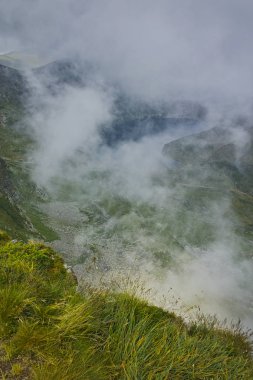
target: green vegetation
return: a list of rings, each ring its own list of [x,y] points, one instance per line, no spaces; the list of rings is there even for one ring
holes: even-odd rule
[[[27,243],[10,241],[6,233],[0,232],[0,368],[2,379],[70,380],[83,379],[130,379],[253,379],[253,364],[250,345],[245,334],[238,329],[232,332],[204,320],[187,325],[180,317],[149,304],[129,292],[118,293],[114,291],[86,289],[81,293],[76,292],[76,278],[65,269],[62,259],[50,248],[42,244],[31,241]]]
[[[27,112],[24,105],[29,95],[29,87],[22,73],[17,70],[4,66],[0,64],[0,79],[1,83],[0,94],[0,228],[5,230],[13,236],[22,239],[26,239],[32,237],[51,241],[58,238],[57,234],[47,226],[47,221],[38,209],[38,204],[43,200],[43,196],[39,193],[36,187],[32,182],[29,175],[30,171],[30,163],[27,162],[27,152],[33,143],[30,137],[26,132],[23,120]]]
[[[58,238],[57,234],[48,227],[44,216],[38,209],[39,202],[43,202],[43,195],[39,193],[35,185],[31,180],[29,176],[29,164],[25,163],[26,154],[28,147],[32,144],[30,138],[23,132],[19,131],[13,126],[9,125],[5,127],[0,125],[0,218],[0,227],[19,239],[26,239],[30,237],[41,238],[50,241],[54,240]],[[1,111],[6,110],[0,103]]]

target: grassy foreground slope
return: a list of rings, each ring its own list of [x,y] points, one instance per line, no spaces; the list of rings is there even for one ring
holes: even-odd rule
[[[129,293],[116,293],[107,291],[87,289],[83,294],[77,293],[75,277],[65,269],[62,259],[51,249],[40,243],[31,242],[27,243],[10,241],[7,235],[1,231],[0,260],[0,372],[3,379],[71,380],[80,379],[209,379],[253,379],[253,365],[250,346],[246,337],[238,331],[231,332],[202,322],[186,325],[180,317],[156,307],[150,305],[145,301],[137,298]]]

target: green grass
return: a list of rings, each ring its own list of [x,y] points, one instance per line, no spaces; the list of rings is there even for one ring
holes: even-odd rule
[[[14,204],[4,195],[0,193],[0,228],[4,229],[9,233],[19,238],[26,238],[29,236],[28,233],[28,229],[26,223],[27,222],[21,212],[20,208],[19,208]]]
[[[11,242],[6,234],[0,232],[0,371],[3,379],[34,379],[38,380],[115,379],[138,380],[145,379],[253,379],[253,365],[250,345],[246,334],[242,333],[238,328],[231,331],[205,319],[189,324],[175,314],[150,305],[144,300],[127,291],[119,293],[112,291],[86,288],[81,294],[76,291],[76,280],[64,267],[62,259],[51,249],[40,243]]]

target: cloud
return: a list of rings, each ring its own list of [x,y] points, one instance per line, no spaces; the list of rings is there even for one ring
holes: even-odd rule
[[[92,88],[77,88],[67,87],[59,94],[54,96],[47,94],[42,95],[42,99],[46,100],[40,111],[35,112],[34,115],[28,122],[31,128],[33,136],[38,143],[38,147],[33,157],[36,168],[36,173],[40,173],[36,176],[36,181],[42,185],[48,182],[50,178],[62,171],[64,162],[71,159],[79,149],[85,149],[86,153],[91,153],[96,148],[100,141],[99,132],[99,128],[102,124],[107,123],[111,120],[110,108],[111,106],[111,100],[110,95]]]
[[[1,5],[0,28],[3,50],[17,48],[39,50],[54,57],[69,57],[77,55],[99,67],[104,77],[122,87],[132,94],[152,99],[168,97],[179,98],[216,99],[224,101],[224,97],[238,101],[251,97],[252,70],[253,56],[251,46],[253,31],[251,20],[253,5],[251,1],[221,0],[203,2],[199,0],[190,1],[180,0],[176,2],[161,0],[155,2],[139,0],[82,1],[58,0],[51,2],[43,0],[32,1],[26,0],[21,3],[15,0],[10,3],[4,0]]]

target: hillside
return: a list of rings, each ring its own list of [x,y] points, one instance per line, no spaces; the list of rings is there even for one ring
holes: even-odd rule
[[[162,152],[171,160],[170,174],[174,184],[180,184],[189,190],[189,197],[186,196],[186,202],[191,202],[192,208],[192,192],[201,199],[204,204],[211,194],[216,194],[216,199],[227,196],[231,201],[232,210],[236,213],[237,218],[234,222],[234,229],[238,231],[240,235],[245,238],[245,248],[249,255],[252,255],[253,223],[253,195],[252,191],[253,187],[253,129],[251,125],[242,121],[231,124],[230,128],[220,127],[215,127],[209,130],[173,141],[165,145]]]
[[[3,379],[45,379],[49,380],[102,379],[194,379],[251,379],[253,375],[253,365],[250,346],[246,335],[241,333],[239,326],[235,326],[232,332],[219,325],[214,321],[200,318],[198,322],[187,324],[175,314],[150,305],[143,299],[137,298],[131,290],[118,292],[105,290],[97,290],[87,287],[77,294],[75,278],[66,270],[60,257],[49,248],[40,243],[9,242],[7,235],[1,232],[0,259],[0,280],[1,284],[0,297],[0,368]]]
[[[45,59],[45,57],[39,57],[39,55],[31,52],[12,51],[4,54],[0,54],[0,65],[3,66],[18,70],[26,70],[27,68],[31,69],[34,68],[38,68],[50,62],[50,59]]]
[[[5,66],[0,65],[0,157],[0,227],[19,238],[38,237],[49,240],[58,236],[45,226],[41,219],[41,214],[36,206],[39,201],[43,200],[43,196],[29,178],[29,164],[26,163],[26,156],[27,150],[32,142],[30,137],[25,131],[22,124],[22,119],[25,114],[25,104],[29,94],[29,87],[25,78],[19,71]]]

